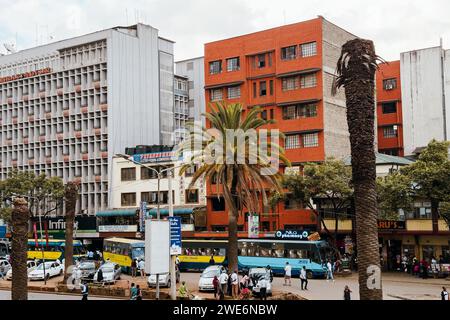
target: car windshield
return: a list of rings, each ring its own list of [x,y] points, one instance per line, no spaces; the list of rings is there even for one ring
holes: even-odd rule
[[[204,270],[202,274],[202,277],[207,278],[213,278],[215,276],[219,276],[220,274],[219,270],[217,269],[211,269],[209,270]]]
[[[95,268],[95,264],[93,263],[87,263],[85,264],[81,264],[80,267],[81,270],[86,270],[93,269]]]
[[[40,264],[37,268],[37,270],[43,270],[44,266],[44,264]],[[47,269],[48,269],[52,266],[51,265],[50,263],[47,264],[46,262],[45,267]]]
[[[107,268],[103,268],[101,269],[103,273],[110,273],[114,272],[114,269],[109,267],[105,267]]]

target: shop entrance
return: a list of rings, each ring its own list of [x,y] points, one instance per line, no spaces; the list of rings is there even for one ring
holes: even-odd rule
[[[401,265],[402,245],[402,241],[400,240],[388,240],[386,241],[387,249],[387,265],[388,271],[400,271],[401,269]]]

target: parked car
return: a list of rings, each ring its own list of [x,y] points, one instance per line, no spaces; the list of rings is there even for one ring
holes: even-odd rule
[[[3,275],[6,275],[7,273],[11,268],[11,266],[8,260],[4,259],[1,259],[0,262],[0,273],[1,271]]]
[[[159,277],[159,281],[160,287],[166,287],[170,288],[171,286],[170,273],[166,274],[160,274]],[[150,275],[148,278],[147,282],[149,287],[156,287],[156,275]],[[176,277],[176,283],[179,283],[180,281],[180,272],[178,268],[178,266],[176,266],[176,273],[175,271]]]
[[[39,264],[39,265],[35,270],[31,271],[28,275],[29,280],[42,280],[46,279],[47,280],[52,277],[56,276],[60,276],[63,275],[64,271],[62,266],[59,262],[55,261],[51,262],[47,262]],[[45,275],[44,272],[44,265],[45,267]]]
[[[27,262],[27,274],[29,274],[37,268],[38,264],[34,260],[30,260],[28,261]],[[12,268],[10,268],[6,275],[6,279],[8,280],[12,280]]]
[[[97,270],[96,265],[94,261],[83,261],[76,267],[73,270],[74,273],[77,274],[79,273],[81,279],[84,280],[92,280]]]
[[[249,288],[255,296],[260,294],[260,283],[259,285],[260,280],[264,278],[267,282],[267,286],[266,293],[268,295],[272,295],[272,283],[270,279],[270,271],[265,268],[262,267],[258,268],[251,268],[249,269],[249,273],[250,283]]]
[[[100,266],[100,267],[96,272],[93,278],[94,281],[98,281],[98,276],[99,270],[102,270],[103,278],[104,279],[100,282],[108,283],[112,283],[117,280],[120,280],[121,272],[121,266],[115,263],[107,262]]]
[[[213,266],[208,266],[202,273],[200,277],[198,287],[199,285],[199,291],[214,291],[213,280],[215,276],[219,277],[223,268],[223,266],[219,265],[211,265]]]

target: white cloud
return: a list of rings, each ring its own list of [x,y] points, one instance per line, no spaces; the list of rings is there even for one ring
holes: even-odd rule
[[[0,18],[0,41],[5,42],[13,42],[17,34],[19,50],[47,41],[50,36],[58,40],[119,25],[133,24],[137,19],[160,29],[160,35],[176,41],[176,60],[203,55],[203,44],[207,42],[313,18],[321,15],[338,25],[359,36],[374,40],[378,53],[387,60],[399,59],[399,53],[412,49],[438,45],[440,36],[444,38],[444,43],[450,43],[450,20],[447,15],[450,10],[450,2],[443,0],[437,0],[425,2],[421,0],[401,1],[381,0],[372,2],[353,0],[330,1],[270,0],[229,0],[225,1],[213,0],[90,0],[70,1],[30,0],[0,0],[2,11]]]

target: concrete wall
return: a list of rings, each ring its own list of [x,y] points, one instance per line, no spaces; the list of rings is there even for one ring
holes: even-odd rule
[[[322,38],[323,52],[323,85],[324,91],[323,95],[324,105],[324,129],[325,151],[326,157],[342,158],[350,154],[350,146],[349,135],[346,117],[345,90],[340,88],[335,96],[331,95],[331,90],[338,60],[341,53],[341,48],[344,43],[352,39],[356,38],[356,36],[323,19],[322,30],[323,34]]]
[[[401,54],[401,74],[403,113],[404,141],[405,155],[411,155],[416,148],[425,146],[434,138],[438,140],[444,140],[444,119],[442,83],[442,72],[441,59],[442,49],[438,47],[424,49],[408,52]]]

